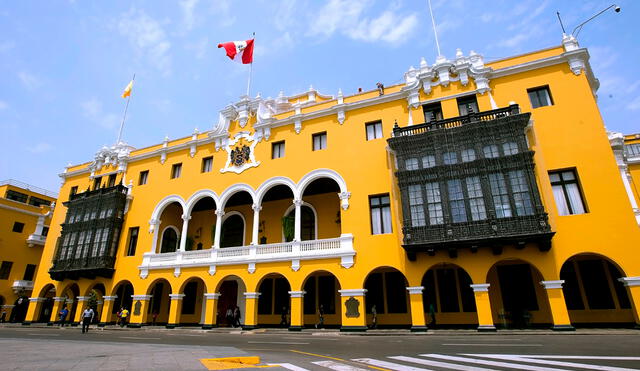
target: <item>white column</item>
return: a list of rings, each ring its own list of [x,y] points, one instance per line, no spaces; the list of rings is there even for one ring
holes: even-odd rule
[[[185,251],[186,249],[186,244],[189,220],[191,219],[191,216],[186,215],[182,215],[183,223],[181,234],[181,237],[179,250],[181,251]]]
[[[160,250],[157,248],[158,236],[158,231],[161,221],[159,220],[151,219],[149,222],[150,227],[149,228],[149,233],[153,233],[152,246],[150,252],[152,253],[156,253]]]
[[[301,210],[302,202],[304,202],[300,199],[294,199],[293,204],[294,202],[295,208],[295,216],[294,241],[301,241]]]
[[[261,205],[253,204],[252,206],[253,212],[254,210],[253,223],[252,241],[251,244],[254,245],[258,245],[259,243],[259,218],[260,212],[262,208]]]
[[[222,225],[222,219],[225,214],[224,210],[217,210],[215,211],[216,217],[216,224],[215,233],[214,248],[219,250],[220,246],[221,231]]]

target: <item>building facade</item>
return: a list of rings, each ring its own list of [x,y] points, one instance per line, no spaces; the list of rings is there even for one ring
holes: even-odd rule
[[[475,51],[466,56],[459,50],[451,61],[440,56],[432,66],[423,59],[404,74],[404,83],[352,95],[325,96],[312,88],[301,94],[264,99],[244,97],[222,109],[212,129],[138,150],[123,143],[99,150],[92,162],[66,167],[56,210],[35,285],[26,324],[44,317],[40,300],[46,293],[55,292],[55,313],[67,304],[76,323],[89,297],[96,296],[102,324],[113,323],[120,307],[131,310],[130,326],[161,324],[170,327],[189,325],[208,327],[235,325],[231,314],[238,308],[242,327],[285,326],[294,331],[306,327],[336,327],[346,331],[366,330],[370,326],[426,330],[428,326],[471,327],[489,331],[502,327],[552,327],[559,330],[598,324],[628,326],[640,323],[640,262],[634,249],[640,241],[640,229],[596,104],[597,81],[588,63],[589,53],[572,37],[564,37],[560,46],[487,63]]]
[[[35,279],[48,232],[56,198],[55,193],[13,180],[0,181],[0,322],[22,322],[25,318]],[[44,292],[42,310],[50,313],[53,302],[49,294]]]

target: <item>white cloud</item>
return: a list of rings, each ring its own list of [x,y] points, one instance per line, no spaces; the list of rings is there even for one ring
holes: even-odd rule
[[[8,103],[5,102],[0,100],[0,110],[3,110],[8,108],[9,107]]]
[[[179,3],[183,16],[183,22],[185,26],[186,30],[192,30],[195,25],[197,20],[194,12],[199,0],[184,0]]]
[[[275,15],[273,19],[274,24],[277,30],[282,31],[286,30],[296,23],[297,17],[295,14],[297,0],[281,0],[276,10]]]
[[[318,11],[318,15],[311,24],[309,35],[314,36],[318,35],[329,37],[335,33],[339,32],[355,40],[369,42],[384,41],[390,43],[401,43],[406,40],[416,27],[418,23],[417,15],[413,14],[407,16],[397,13],[395,9],[388,9],[378,16],[372,18],[364,16],[364,11],[372,3],[368,0],[353,0],[349,1],[339,0],[332,0]]]
[[[637,97],[627,104],[626,108],[630,110],[635,111],[640,110],[640,96],[637,96]]]
[[[50,151],[53,148],[51,144],[42,142],[35,145],[26,147],[26,150],[32,153],[37,154],[38,154]]]
[[[20,81],[26,89],[31,90],[33,90],[41,86],[41,82],[39,78],[34,75],[29,73],[25,71],[22,71],[18,73],[18,77]]]
[[[216,25],[223,28],[232,26],[236,22],[236,17],[231,15],[232,13],[230,9],[230,0],[219,0],[212,2],[212,6],[209,12],[217,18]]]
[[[193,51],[197,59],[202,59],[206,56],[207,51],[214,47],[214,45],[209,43],[209,38],[205,37],[197,41],[190,43],[188,43],[183,47],[187,50]]]
[[[81,103],[80,105],[82,109],[84,117],[85,117],[93,122],[106,129],[113,129],[117,127],[120,123],[120,118],[117,114],[111,113],[107,113],[103,112],[102,103],[95,98],[89,100]]]
[[[153,65],[165,76],[171,74],[171,69],[172,61],[170,53],[171,44],[160,22],[149,16],[144,11],[132,9],[132,10],[122,15],[118,25],[118,29],[121,35],[127,37],[134,48],[139,58],[146,57],[149,63]]]

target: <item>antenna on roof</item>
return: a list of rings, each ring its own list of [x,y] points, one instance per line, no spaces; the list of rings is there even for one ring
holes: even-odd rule
[[[436,45],[437,49],[438,57],[441,56],[440,48],[438,38],[436,29],[436,25],[432,9],[431,0],[428,0],[429,9],[433,27]]]
[[[565,33],[566,35],[565,27],[564,29],[563,23],[561,19],[559,11],[557,11],[557,16],[561,27],[564,35]]]

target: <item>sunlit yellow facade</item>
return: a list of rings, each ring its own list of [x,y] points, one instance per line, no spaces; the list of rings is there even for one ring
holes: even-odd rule
[[[131,309],[130,326],[154,324],[216,326],[228,326],[227,309],[240,308],[242,327],[286,326],[293,330],[316,325],[361,331],[371,327],[404,327],[419,331],[435,326],[480,328],[540,326],[567,330],[579,325],[600,324],[631,325],[640,323],[640,262],[634,249],[640,242],[640,230],[596,104],[597,81],[589,67],[588,52],[567,36],[560,46],[487,63],[478,54],[462,55],[409,69],[402,84],[351,95],[324,96],[313,89],[301,94],[270,99],[244,97],[221,110],[219,121],[209,130],[137,150],[122,144],[100,150],[93,162],[67,167],[42,258],[26,322],[40,321],[42,308],[37,299],[55,289],[55,305],[50,321],[64,305],[70,305],[74,322],[93,291],[97,297],[101,323],[114,323],[119,306]],[[445,241],[439,247],[410,254],[403,246],[410,237],[402,234],[407,219],[397,178],[406,166],[390,148],[392,132],[411,126],[429,131],[435,126],[420,126],[433,103],[437,105],[435,121],[491,111],[491,121],[531,115],[524,131],[527,146],[518,150],[532,153],[534,184],[529,184],[530,197],[539,197],[550,227],[550,246],[525,239],[504,243]],[[78,237],[60,238],[64,227],[102,218],[99,211],[70,216],[66,206],[112,192],[126,193],[122,215],[115,217],[114,265],[95,269],[85,264],[93,257],[110,251],[95,234],[80,242],[84,248],[71,249]],[[448,224],[454,206],[453,183],[441,183],[450,191],[439,205],[446,209],[444,219]],[[503,217],[486,204],[479,215],[466,200],[466,218]],[[502,142],[496,151],[507,157],[518,151]],[[53,263],[65,260],[74,269],[71,274]],[[430,208],[424,208],[428,223],[438,224]],[[512,200],[508,213],[517,213],[522,204]],[[510,180],[509,197],[516,193],[514,176]],[[485,198],[495,189],[483,188]]]

